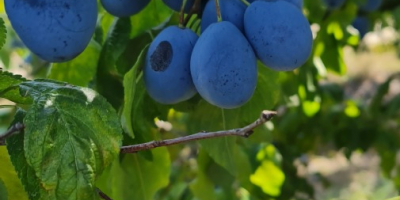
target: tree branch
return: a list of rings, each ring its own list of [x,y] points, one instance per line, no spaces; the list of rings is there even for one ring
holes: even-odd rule
[[[8,130],[4,133],[0,135],[0,145],[4,145],[5,144],[5,140],[6,138],[11,136],[11,135],[24,129],[26,127],[23,124],[18,122],[18,123],[15,124]]]
[[[213,132],[202,132],[190,135],[177,138],[164,140],[160,141],[153,141],[145,143],[135,145],[125,146],[121,147],[120,153],[134,153],[145,150],[153,149],[158,147],[167,146],[184,143],[191,141],[200,140],[219,137],[230,136],[239,136],[247,138],[252,134],[254,129],[268,121],[272,119],[278,113],[274,111],[263,111],[258,119],[251,124],[246,126],[242,128]]]

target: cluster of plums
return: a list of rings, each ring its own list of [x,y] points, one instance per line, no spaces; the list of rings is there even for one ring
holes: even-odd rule
[[[217,21],[216,5],[214,0],[210,0],[206,4],[203,11],[201,22],[201,32],[200,36],[188,28],[181,28],[177,26],[171,26],[164,29],[153,41],[148,49],[144,71],[144,79],[147,90],[151,97],[162,104],[174,104],[189,99],[197,93],[208,102],[216,106],[229,109],[241,106],[251,98],[257,85],[257,60],[274,70],[283,71],[293,70],[305,63],[311,53],[313,38],[309,23],[302,12],[302,0],[253,0],[248,7],[240,0],[219,0],[222,21]]]
[[[358,30],[360,38],[363,38],[368,31],[369,27],[369,20],[365,17],[365,13],[371,12],[377,10],[380,6],[382,2],[382,0],[362,0],[358,1],[359,10],[359,14],[354,20],[352,24],[353,27]],[[323,0],[323,2],[328,9],[332,10],[337,9],[341,7],[345,4],[346,0]]]
[[[5,9],[9,19],[15,31],[23,42],[31,51],[44,60],[51,62],[65,62],[71,60],[80,54],[87,46],[94,33],[96,25],[98,12],[97,0],[4,0]],[[101,0],[103,7],[111,14],[118,17],[125,17],[133,15],[139,12],[149,4],[150,0]],[[175,10],[179,10],[182,0],[163,0],[163,2]],[[188,6],[193,3],[194,0],[188,0]]]
[[[302,12],[302,0],[248,0],[252,4],[248,6],[240,0],[219,0],[222,20],[217,22],[216,4],[214,0],[202,0],[201,36],[189,29],[176,26],[167,27],[155,38],[148,49],[144,71],[145,85],[150,96],[158,102],[165,104],[174,104],[188,99],[199,93],[205,100],[214,105],[224,108],[236,108],[247,102],[254,93],[257,82],[257,60],[274,70],[285,71],[292,70],[304,64],[310,55],[313,39],[309,24]],[[5,8],[10,21],[16,32],[27,47],[42,59],[52,62],[63,62],[73,59],[85,49],[94,33],[97,19],[97,0],[4,0]],[[150,0],[101,0],[102,5],[107,12],[118,17],[126,17],[136,14],[149,4]],[[162,0],[165,4],[175,11],[179,11],[184,0]],[[184,11],[188,13],[196,0],[187,0]]]

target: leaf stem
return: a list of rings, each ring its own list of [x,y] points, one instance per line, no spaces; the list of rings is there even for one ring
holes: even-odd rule
[[[14,108],[17,106],[15,105],[0,105],[0,109],[9,108]]]
[[[167,146],[184,143],[191,141],[193,141],[213,138],[229,136],[238,136],[248,138],[252,134],[254,129],[268,121],[270,121],[273,117],[277,115],[277,112],[273,111],[263,111],[258,119],[252,123],[242,128],[226,130],[213,132],[201,132],[194,134],[176,138],[159,141],[153,141],[145,143],[121,147],[120,153],[134,153],[145,150],[153,149],[158,147]]]
[[[179,21],[179,27],[181,28],[185,28],[186,26],[186,24],[184,24],[185,19],[184,16],[185,8],[187,1],[188,0],[183,0],[183,2],[181,6]]]
[[[4,133],[0,135],[0,145],[4,145],[5,144],[4,141],[7,137],[9,137],[15,133],[20,131],[24,129],[26,127],[23,124],[18,122],[19,123],[17,123],[12,126]]]
[[[241,2],[242,2],[247,6],[251,5],[250,4],[247,0],[241,0]]]
[[[99,195],[101,199],[108,200],[112,200],[109,196],[104,193],[98,188],[96,188],[96,190]]]
[[[219,0],[215,0],[216,11],[217,17],[217,21],[220,22],[222,21],[221,13]]]
[[[188,22],[190,21],[190,20],[194,13],[195,14],[199,15],[201,11],[200,7],[201,0],[195,0],[195,1],[191,9],[184,20],[183,25],[184,26],[186,27]]]

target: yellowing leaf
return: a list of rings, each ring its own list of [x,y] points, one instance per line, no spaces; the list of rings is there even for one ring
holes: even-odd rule
[[[285,177],[284,173],[281,171],[279,167],[275,165],[272,161],[266,160],[261,163],[261,165],[256,169],[255,173],[250,176],[250,181],[254,184],[260,187],[261,187],[262,191],[272,196],[276,196],[280,195],[280,189],[284,181]]]

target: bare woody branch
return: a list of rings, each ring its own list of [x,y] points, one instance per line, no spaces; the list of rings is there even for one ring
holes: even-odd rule
[[[120,153],[134,153],[145,150],[153,149],[158,147],[167,146],[184,143],[191,141],[213,138],[229,136],[238,136],[247,138],[252,134],[254,129],[268,121],[272,119],[278,112],[272,111],[263,111],[258,119],[249,125],[242,128],[213,132],[202,132],[190,135],[177,138],[164,140],[160,141],[153,141],[145,143],[135,145],[125,146],[121,147]]]
[[[5,144],[4,140],[8,137],[9,137],[15,133],[16,133],[24,129],[26,127],[21,123],[17,123],[15,124],[9,129],[4,133],[0,135],[0,145],[4,145]]]

